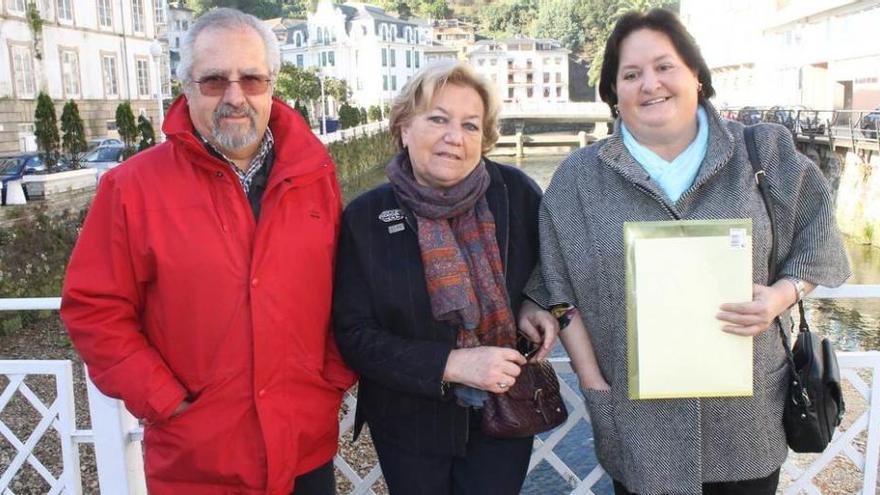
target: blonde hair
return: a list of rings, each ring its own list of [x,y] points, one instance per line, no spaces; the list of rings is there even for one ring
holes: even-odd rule
[[[478,93],[484,104],[484,113],[482,125],[482,154],[490,151],[499,139],[498,120],[500,108],[495,92],[482,77],[478,75],[468,63],[452,60],[443,60],[427,66],[416,74],[403,88],[393,102],[390,114],[390,130],[399,148],[403,150],[402,130],[416,114],[423,112],[429,107],[437,91],[450,84],[472,88]]]

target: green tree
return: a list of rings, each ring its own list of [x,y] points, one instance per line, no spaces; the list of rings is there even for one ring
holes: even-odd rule
[[[59,133],[56,114],[54,105],[50,97],[45,93],[41,91],[38,96],[35,112],[35,135],[38,148],[40,155],[47,166],[47,171],[54,171],[58,159],[59,137]]]
[[[371,122],[379,121],[381,118],[381,110],[379,106],[375,105],[371,105],[368,110],[368,115],[370,123]]]
[[[359,122],[361,125],[369,123],[368,122],[368,115],[367,111],[364,107],[360,107],[358,108],[359,116]]]
[[[488,5],[480,11],[482,29],[491,36],[500,37],[530,33],[532,21],[537,16],[537,0],[502,0],[502,1]]]
[[[557,40],[566,48],[575,53],[580,52],[585,40],[584,29],[576,16],[572,15],[576,4],[580,2],[576,0],[540,0],[531,33],[535,38],[549,38]]]
[[[281,68],[274,84],[274,91],[276,96],[286,101],[305,101],[309,102],[317,100],[320,96],[320,86],[316,68],[305,69],[301,68],[289,63],[284,63]]]
[[[347,103],[343,103],[338,110],[339,122],[340,128],[344,129],[357,126],[359,124],[360,116],[358,109],[352,106]]]
[[[115,117],[118,134],[125,145],[125,149],[123,153],[124,159],[132,156],[135,152],[134,144],[138,134],[138,129],[136,125],[130,102],[126,101],[121,103],[117,107]]]
[[[311,126],[310,122],[308,109],[305,104],[297,100],[295,103],[294,107],[301,115],[307,124]]]
[[[62,149],[67,155],[74,169],[79,167],[79,163],[83,153],[87,150],[88,146],[85,138],[84,123],[80,116],[77,104],[74,100],[69,100],[63,107],[61,119],[62,143]]]
[[[266,19],[279,17],[290,18],[304,18],[310,2],[306,0],[194,0],[190,2],[190,8],[194,9],[198,16],[215,7],[231,7],[253,15],[262,19]]]
[[[137,150],[139,152],[155,145],[155,134],[153,126],[150,120],[143,115],[140,115],[137,120],[138,122],[137,128],[141,138]]]
[[[453,11],[445,0],[422,0],[419,4],[419,13],[423,16],[435,19],[444,19],[452,17]]]
[[[333,98],[336,102],[344,103],[348,101],[349,89],[346,81],[345,80],[329,77],[324,79],[325,93]]]
[[[574,16],[580,19],[584,30],[585,41],[584,52],[585,57],[591,60],[589,75],[590,85],[597,85],[604,56],[605,43],[615,24],[623,15],[630,11],[646,11],[656,7],[662,7],[677,10],[678,1],[662,0],[605,0],[592,2],[582,0],[575,3]]]

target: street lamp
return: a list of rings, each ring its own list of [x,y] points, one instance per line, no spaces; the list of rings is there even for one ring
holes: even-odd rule
[[[162,127],[164,110],[162,95],[161,78],[161,57],[163,53],[162,45],[158,39],[154,39],[150,46],[150,53],[153,59],[156,73],[156,89],[157,111],[157,125],[158,129],[157,138],[157,143],[164,141],[164,136],[162,131]]]
[[[323,73],[319,72],[318,76],[320,88],[321,96],[322,133],[320,134],[324,135],[327,133],[326,126],[326,110],[327,108],[325,91],[324,86],[324,78]]]

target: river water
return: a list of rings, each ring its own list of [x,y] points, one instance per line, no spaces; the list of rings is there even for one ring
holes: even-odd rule
[[[816,332],[828,336],[839,350],[848,351],[880,350],[880,300],[860,299],[837,299],[833,300],[808,300],[806,306],[812,329]],[[597,464],[593,447],[592,431],[587,421],[580,421],[552,451],[561,460],[581,479],[588,475]],[[847,284],[880,284],[880,249],[848,242],[847,249],[853,273]],[[546,462],[542,461],[528,476],[521,493],[529,495],[565,494],[571,492],[571,485]],[[517,165],[537,182],[543,189],[547,186],[557,165],[565,155],[546,155],[525,158],[517,161],[512,157],[498,157],[496,161]],[[348,185],[343,192],[346,203],[362,192],[385,181],[383,171],[377,170]],[[614,493],[609,477],[605,474],[593,488],[593,494],[610,495]],[[578,390],[577,380],[573,373],[565,373],[560,376],[573,390]],[[553,352],[553,356],[565,356],[560,345]],[[545,434],[541,437],[546,439],[549,435]]]

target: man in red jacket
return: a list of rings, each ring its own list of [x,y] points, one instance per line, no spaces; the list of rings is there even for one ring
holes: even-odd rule
[[[216,9],[200,17],[184,37],[178,71],[186,93],[171,106],[163,128],[169,141],[140,153],[104,175],[71,259],[64,287],[61,316],[95,383],[105,394],[122,399],[129,410],[145,422],[145,466],[150,494],[335,494],[332,460],[337,448],[338,412],[343,393],[356,378],[342,362],[329,331],[332,271],[341,206],[333,161],[296,111],[272,97],[272,82],[280,67],[279,49],[273,33],[257,18],[229,9]]]

